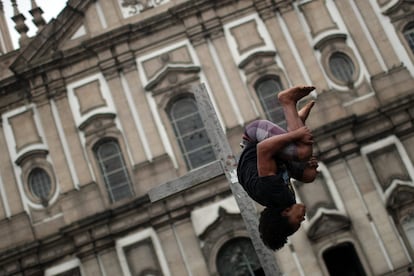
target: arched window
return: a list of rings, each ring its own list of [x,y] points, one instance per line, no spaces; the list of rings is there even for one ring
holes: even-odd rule
[[[366,274],[359,258],[356,252],[353,244],[349,242],[345,242],[338,245],[332,247],[326,250],[323,254],[323,258],[329,273],[329,275],[342,276],[347,276],[351,275],[358,276],[365,276]]]
[[[101,170],[102,176],[105,182],[108,193],[111,200],[113,202],[126,198],[131,197],[133,194],[131,187],[131,182],[120,148],[117,142],[112,140],[109,140],[99,144],[95,149],[95,154]]]
[[[260,101],[262,107],[265,113],[267,119],[275,123],[286,130],[286,123],[282,107],[279,102],[277,98],[277,93],[283,90],[281,82],[278,78],[269,78],[259,81],[255,86],[256,92]]]
[[[188,168],[190,170],[201,166],[215,160],[214,152],[199,112],[198,108],[194,99],[190,97],[184,97],[175,101],[171,106],[169,113],[170,119],[181,150]]]
[[[43,200],[47,199],[49,198],[52,186],[51,184],[51,180],[47,172],[43,169],[37,167],[32,170],[29,175],[28,179],[29,189],[32,194],[33,195],[37,198]]]
[[[234,238],[223,245],[220,249],[217,255],[216,263],[218,272],[220,276],[231,276],[236,275],[245,276],[264,275],[263,269],[262,269],[258,258],[255,251],[252,243],[250,239],[246,238]]]
[[[411,50],[413,54],[414,52],[414,22],[410,22],[404,29],[403,33],[408,45],[410,45],[409,46]]]

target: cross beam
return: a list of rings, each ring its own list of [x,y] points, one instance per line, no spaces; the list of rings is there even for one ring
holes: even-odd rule
[[[191,188],[198,185],[208,181],[216,177],[223,175],[224,171],[221,165],[221,161],[215,161],[199,168],[193,170],[181,177],[167,182],[150,190],[148,193],[151,202],[155,202],[166,198],[170,196]]]
[[[237,161],[232,151],[225,134],[220,124],[206,88],[204,84],[192,87],[192,92],[194,93],[201,116],[218,161],[212,163],[190,172],[184,176],[166,183],[158,187],[152,189],[149,193],[151,202],[161,200],[195,186],[207,181],[213,178],[224,174],[229,182],[231,190],[239,208],[246,227],[263,269],[267,276],[281,276],[282,274],[277,265],[275,257],[272,251],[264,246],[260,238],[258,230],[258,222],[256,209],[254,203],[243,189],[238,182],[237,173]]]

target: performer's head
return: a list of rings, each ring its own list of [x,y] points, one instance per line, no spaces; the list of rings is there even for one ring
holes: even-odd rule
[[[265,245],[269,248],[273,250],[277,250],[283,247],[287,241],[287,237],[291,235],[296,232],[299,228],[301,223],[304,219],[306,209],[303,204],[294,204],[287,208],[282,210],[278,208],[265,208],[262,212],[260,217],[259,226],[259,230],[261,238]]]

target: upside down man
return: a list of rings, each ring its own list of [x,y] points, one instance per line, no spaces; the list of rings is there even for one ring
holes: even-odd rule
[[[287,124],[287,131],[275,124],[267,120],[260,120],[254,121],[246,126],[242,142],[243,151],[238,162],[237,173],[239,182],[251,198],[265,207],[261,214],[259,222],[259,231],[262,240],[267,247],[273,250],[277,250],[283,247],[288,237],[297,231],[305,217],[306,209],[304,205],[296,202],[295,195],[290,182],[291,177],[306,183],[313,182],[317,175],[318,160],[312,155],[313,136],[311,132],[304,124],[315,102],[310,100],[298,113],[296,108],[297,102],[316,88],[312,86],[297,86],[278,93],[278,100],[282,106]]]

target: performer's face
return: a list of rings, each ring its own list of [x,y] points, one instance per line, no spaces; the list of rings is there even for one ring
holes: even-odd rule
[[[301,223],[305,218],[306,208],[304,204],[294,204],[290,207],[289,207],[282,211],[282,215],[288,217],[289,224],[290,224],[295,231],[299,229]]]

